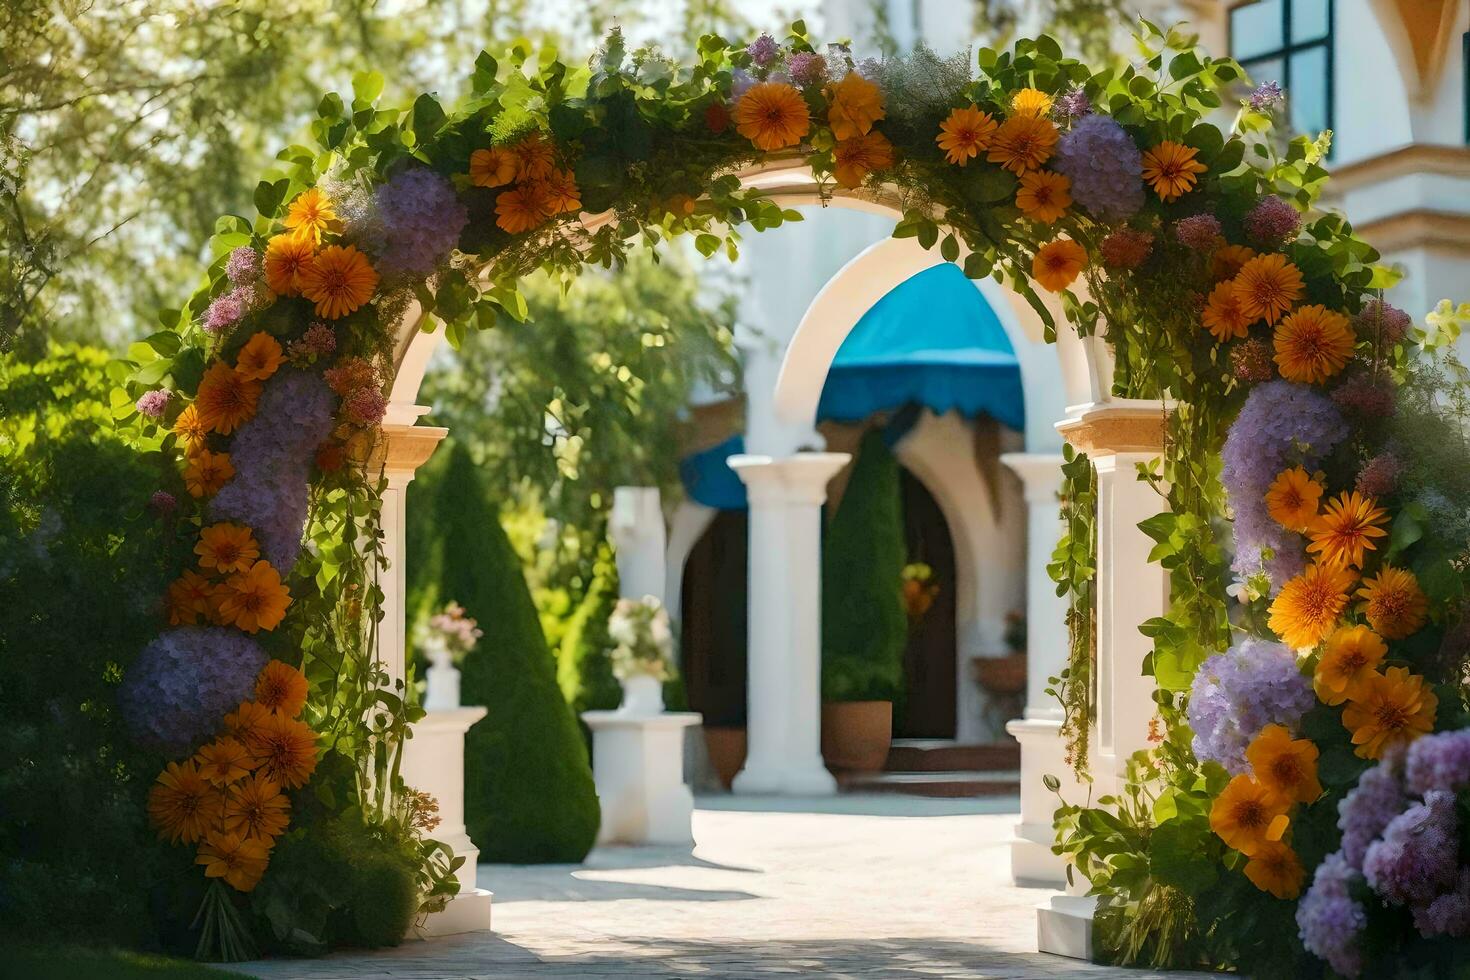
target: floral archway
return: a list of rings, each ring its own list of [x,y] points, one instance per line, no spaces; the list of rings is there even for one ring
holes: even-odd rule
[[[702,255],[735,254],[740,235],[801,217],[772,199],[794,158],[814,177],[817,200],[837,195],[898,211],[897,237],[911,237],[976,278],[994,275],[1028,303],[1054,340],[1059,308],[1070,330],[1107,342],[1116,397],[1168,400],[1165,451],[1146,473],[1165,510],[1145,525],[1172,585],[1168,615],[1140,626],[1154,642],[1158,744],[1139,757],[1123,798],[1058,811],[1061,846],[1101,894],[1110,956],[1167,963],[1357,972],[1406,947],[1428,964],[1470,931],[1470,880],[1457,829],[1470,770],[1464,703],[1463,560],[1438,508],[1402,493],[1410,476],[1452,501],[1464,473],[1420,458],[1387,420],[1394,413],[1451,431],[1431,396],[1456,319],[1452,310],[1423,333],[1377,295],[1393,278],[1340,216],[1314,211],[1326,144],[1274,135],[1280,91],[1265,85],[1240,102],[1228,132],[1209,120],[1244,78],[1232,60],[1207,58],[1182,34],[1142,24],[1138,64],[1094,73],[1045,37],[971,55],[859,61],[840,44],[818,49],[798,22],[784,40],[704,38],[690,67],[624,48],[616,32],[586,68],[519,49],[503,64],[482,53],[463,101],[448,111],[427,93],[407,107],[381,107],[382,77],[358,75],[350,103],[328,94],[311,129],[316,146],[289,146],[254,195],[258,218],[221,217],[207,280],[182,309],[166,311],[131,382],[158,450],[177,465],[188,494],[178,512],[194,543],[165,599],[168,624],[123,681],[122,705],[140,739],[171,756],[147,804],[160,834],[192,850],[212,884],[201,912],[200,955],[247,956],[255,940],[243,909],[284,922],[309,885],[271,874],[276,844],[304,808],[331,815],[340,842],[413,865],[424,910],[454,894],[454,856],[432,840],[432,805],[398,771],[402,739],[422,710],[378,656],[384,556],[381,429],[393,391],[413,396],[425,357],[416,330],[442,330],[449,341],[527,315],[518,280],[543,270],[567,278],[684,235]],[[1079,768],[1085,768],[1091,693],[1086,601],[1093,573],[1085,533],[1060,549],[1055,573],[1074,600],[1074,660],[1058,681]],[[1088,496],[1085,458],[1068,466],[1071,528]]]

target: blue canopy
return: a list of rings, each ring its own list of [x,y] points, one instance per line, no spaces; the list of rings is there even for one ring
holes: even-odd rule
[[[743,435],[735,435],[713,447],[686,457],[680,462],[680,476],[686,491],[691,499],[703,505],[723,510],[744,510],[747,505],[745,485],[726,461],[728,457],[745,453]]]

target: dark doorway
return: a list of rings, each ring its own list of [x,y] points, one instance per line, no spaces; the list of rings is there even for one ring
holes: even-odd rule
[[[706,727],[742,727],[746,724],[748,519],[746,511],[720,511],[689,554],[683,574],[681,600],[681,664],[690,710],[702,713]]]
[[[902,469],[900,479],[908,562],[929,564],[939,591],[931,607],[919,622],[911,621],[905,656],[906,696],[895,712],[894,737],[952,739],[956,733],[956,580],[954,544],[944,514],[927,488],[906,469]]]

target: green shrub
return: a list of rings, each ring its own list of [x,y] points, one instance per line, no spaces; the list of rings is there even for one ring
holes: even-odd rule
[[[482,640],[461,666],[463,703],[488,707],[487,717],[469,730],[466,743],[466,827],[485,860],[524,863],[581,861],[594,842],[600,815],[586,750],[573,715],[558,686],[556,662],[546,644],[520,565],[466,447],[452,446],[434,504],[437,557],[408,573],[437,575],[437,596],[460,602],[485,632]]]
[[[606,710],[616,708],[621,701],[621,686],[613,674],[608,653],[612,645],[607,630],[608,620],[618,599],[616,566],[608,556],[597,564],[595,577],[568,625],[558,656],[558,679],[565,698],[576,714],[589,710]]]
[[[906,555],[898,464],[876,428],[864,436],[847,488],[824,540],[822,568],[822,682],[824,699],[836,701],[896,700],[901,697],[904,680],[903,659],[907,634],[907,621],[901,598],[900,578]]]

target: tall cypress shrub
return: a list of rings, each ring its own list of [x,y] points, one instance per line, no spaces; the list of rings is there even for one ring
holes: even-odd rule
[[[582,601],[573,615],[558,653],[558,676],[563,695],[576,714],[589,710],[615,709],[621,701],[621,686],[613,674],[609,654],[613,644],[608,635],[608,621],[619,598],[616,568],[610,558],[599,562],[597,572]]]
[[[466,828],[484,860],[519,863],[580,862],[591,848],[598,829],[600,813],[587,754],[574,717],[557,684],[557,665],[546,642],[518,560],[467,448],[454,445],[433,500],[437,556],[425,564],[437,574],[436,602],[459,601],[485,634],[461,665],[463,703],[488,707],[487,716],[469,730],[466,740]]]
[[[822,581],[822,682],[824,699],[833,701],[900,700],[903,689],[907,621],[901,598],[901,576],[906,554],[898,463],[876,428],[864,435],[849,483],[823,542]]]

